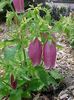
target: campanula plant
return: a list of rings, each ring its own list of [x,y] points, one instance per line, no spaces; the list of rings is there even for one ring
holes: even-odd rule
[[[0,58],[0,66],[3,70],[3,74],[0,78],[0,92],[1,90],[0,96],[1,100],[2,100],[2,98],[6,99],[15,100],[23,100],[21,99],[27,100],[24,98],[32,98],[32,93],[36,92],[45,91],[52,83],[52,86],[57,86],[62,79],[63,79],[61,75],[59,74],[57,70],[53,69],[55,65],[56,59],[56,41],[52,41],[54,40],[54,35],[52,35],[51,30],[53,30],[49,28],[49,23],[48,21],[43,19],[39,14],[39,10],[44,9],[40,7],[42,6],[40,5],[39,5],[36,7],[31,6],[25,13],[19,14],[18,15],[18,10],[15,7],[16,12],[8,12],[7,15],[7,20],[6,24],[10,27],[8,27],[9,32],[7,33],[9,37],[7,37],[7,39],[0,42],[0,47],[2,51]],[[15,14],[17,19],[17,21],[20,23],[15,24],[14,20]],[[23,11],[22,8],[19,12]],[[46,37],[44,39],[44,36],[48,36]],[[21,3],[19,4],[21,5],[23,4]],[[21,7],[19,5],[17,6]],[[58,79],[59,81],[59,82],[57,81]],[[17,0],[20,1],[22,0]],[[15,2],[14,3],[16,6]]]

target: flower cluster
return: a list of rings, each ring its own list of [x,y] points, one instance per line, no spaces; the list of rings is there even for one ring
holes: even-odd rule
[[[33,65],[36,66],[40,64],[42,59],[43,59],[45,67],[45,69],[49,69],[54,67],[55,66],[56,56],[56,45],[53,41],[51,42],[47,41],[46,43],[42,45],[39,39],[37,38],[36,38],[30,43],[28,51],[29,57],[31,60]]]

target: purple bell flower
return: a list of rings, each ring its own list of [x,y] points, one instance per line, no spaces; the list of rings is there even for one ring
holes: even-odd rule
[[[29,51],[28,54],[29,52],[29,57],[31,60],[33,65],[36,66],[40,64],[42,56],[42,45],[40,41],[39,42],[38,38],[34,38],[36,39],[30,43],[29,47]]]
[[[52,43],[48,41],[44,44],[43,53],[43,57],[45,68],[46,69],[50,69],[54,67],[55,66],[56,56],[56,46],[52,41]]]
[[[24,11],[24,0],[13,0],[13,4],[16,12],[19,13],[25,12]]]

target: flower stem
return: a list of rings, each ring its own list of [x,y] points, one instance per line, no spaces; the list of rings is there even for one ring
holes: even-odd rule
[[[22,46],[22,48],[24,56],[24,65],[27,65],[26,58],[25,50]]]

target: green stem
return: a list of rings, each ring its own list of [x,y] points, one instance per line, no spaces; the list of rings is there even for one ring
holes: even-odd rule
[[[15,13],[15,12],[12,5],[11,4],[10,2],[9,5],[12,11]]]
[[[22,46],[22,48],[24,56],[24,65],[27,65],[26,58],[25,50]]]
[[[27,65],[26,58],[25,49],[22,42],[23,41],[23,37],[21,33],[20,36],[21,34],[21,38],[20,42],[21,40],[21,45],[24,57],[24,65]]]
[[[11,9],[14,13],[16,17],[17,19],[18,17],[18,15],[15,11],[12,5],[11,4],[10,2],[9,5]]]

